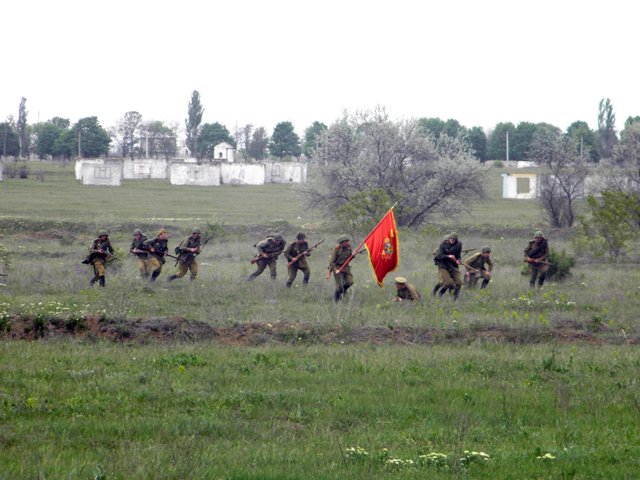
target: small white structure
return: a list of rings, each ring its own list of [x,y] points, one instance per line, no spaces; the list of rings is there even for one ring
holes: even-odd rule
[[[533,168],[538,167],[538,164],[536,162],[530,161],[517,161],[516,164],[516,168]]]
[[[104,159],[77,159],[74,164],[75,172],[75,179],[81,181],[83,178],[83,173],[84,165],[103,165],[106,160]]]
[[[504,173],[500,175],[503,177],[503,189],[502,198],[519,199],[533,199],[537,198],[538,188],[538,175],[535,173]]]
[[[106,160],[101,163],[83,163],[82,166],[81,177],[83,185],[120,186],[121,186],[122,180],[122,162],[118,160],[112,161]]]
[[[235,163],[235,154],[236,150],[233,146],[226,142],[222,142],[214,146],[213,156],[214,154],[213,160],[220,162]]]
[[[221,178],[221,169],[220,165],[214,164],[200,164],[188,162],[175,162],[170,165],[170,172],[169,176],[171,185],[213,186],[219,186]]]
[[[165,159],[149,159],[151,158],[130,160],[129,158],[123,160],[123,177],[125,180],[130,179],[167,179],[169,175],[169,161]]]
[[[266,178],[266,183],[306,183],[307,175],[307,164],[303,162],[265,162]]]
[[[264,185],[266,178],[266,170],[264,164],[220,164],[221,174],[221,181],[223,184],[242,185]]]

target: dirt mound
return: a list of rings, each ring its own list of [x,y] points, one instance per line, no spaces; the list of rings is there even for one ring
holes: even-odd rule
[[[548,327],[516,327],[489,325],[475,325],[465,328],[442,328],[395,326],[352,326],[293,323],[247,323],[218,327],[199,321],[188,320],[180,317],[146,318],[115,321],[92,316],[77,320],[52,319],[41,321],[27,317],[16,316],[11,319],[0,332],[0,340],[23,340],[52,339],[70,337],[91,340],[103,339],[118,342],[146,343],[155,341],[162,342],[183,342],[210,341],[225,345],[254,346],[268,344],[352,344],[366,343],[377,345],[416,345],[494,343],[532,344],[550,342],[579,342],[597,344],[620,344],[625,343],[640,344],[640,337],[629,338],[605,331],[593,332],[576,323],[561,323]]]

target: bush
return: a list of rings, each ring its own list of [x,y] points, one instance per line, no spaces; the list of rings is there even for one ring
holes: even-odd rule
[[[558,281],[560,281],[571,275],[570,271],[575,265],[575,257],[568,255],[563,249],[560,253],[550,248],[548,258],[549,268],[545,277],[549,280],[552,279]],[[525,264],[520,273],[525,276],[529,276],[528,264]]]
[[[501,161],[498,160],[493,162],[493,167],[496,168],[502,168],[504,167],[504,163]]]

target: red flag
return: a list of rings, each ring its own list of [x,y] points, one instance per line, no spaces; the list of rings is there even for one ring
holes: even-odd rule
[[[396,269],[399,263],[398,238],[396,225],[392,208],[390,209],[365,239],[363,242],[368,253],[370,262],[372,266],[378,285],[382,287],[384,278],[386,274]]]

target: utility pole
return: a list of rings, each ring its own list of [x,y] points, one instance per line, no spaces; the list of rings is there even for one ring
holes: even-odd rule
[[[509,164],[509,134],[507,130],[506,135],[506,160],[507,166],[511,166]]]

